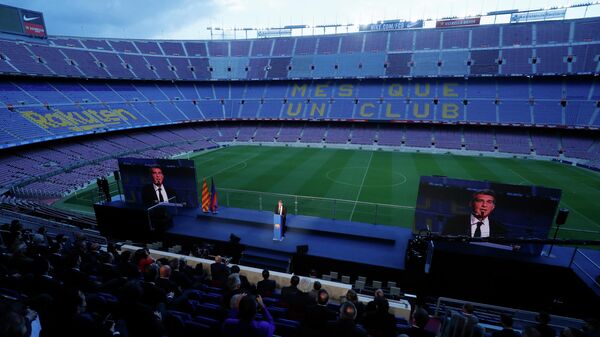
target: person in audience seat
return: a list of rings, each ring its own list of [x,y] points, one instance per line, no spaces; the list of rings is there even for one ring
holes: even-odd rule
[[[281,301],[289,307],[288,314],[289,318],[294,319],[300,319],[303,317],[308,299],[307,298],[307,294],[300,290],[298,286],[300,283],[300,279],[297,275],[293,275],[290,280],[290,286],[284,287],[281,290]]]
[[[242,293],[240,277],[238,273],[233,273],[228,276],[222,299],[222,303],[223,307],[227,309],[230,305],[230,301],[233,296]]]
[[[170,280],[171,276],[171,268],[168,264],[160,266],[159,273],[159,277],[156,281],[156,286],[162,289],[167,295],[167,297],[172,298],[180,296],[182,292],[181,288],[174,282]]]
[[[211,278],[213,282],[213,285],[220,287],[224,286],[228,276],[230,273],[230,271],[220,255],[215,256],[215,261],[210,267],[211,274]]]
[[[352,289],[349,289],[346,294],[346,300],[353,303],[356,309],[357,313],[355,320],[359,325],[363,322],[365,314],[366,314],[366,305],[358,300],[358,296],[356,292]]]
[[[256,297],[256,301],[252,295],[244,295],[239,303],[239,312],[237,318],[229,318],[224,321],[222,331],[224,337],[240,337],[244,336],[261,337],[269,337],[273,336],[275,329],[275,324],[273,319],[268,310],[264,304],[260,295]],[[255,319],[257,311],[257,304],[263,312],[264,320],[259,321]]]
[[[248,278],[244,275],[240,274],[240,267],[237,265],[233,265],[230,269],[230,271],[233,275],[233,273],[237,273],[239,276],[241,284],[241,290],[244,292],[254,292],[254,287],[249,283]]]
[[[449,312],[446,318],[446,322],[444,325],[444,330],[442,333],[442,337],[465,336],[480,336],[484,333],[479,325],[479,320],[474,314],[474,310],[473,305],[469,303],[465,303],[462,308],[462,312]]]
[[[361,327],[356,324],[355,319],[357,314],[355,305],[348,301],[341,304],[339,318],[336,322],[332,324],[329,330],[331,336],[358,337],[364,337],[368,336],[367,332]]]
[[[364,318],[364,326],[372,337],[396,337],[396,321],[394,315],[389,312],[389,303],[387,299],[383,298],[377,298],[372,302],[375,304],[368,308]]]
[[[336,319],[336,312],[329,308],[327,305],[329,301],[329,293],[324,289],[320,289],[317,294],[316,303],[308,305],[307,308],[303,323],[303,335],[308,337],[313,336],[317,337],[320,336],[328,336],[327,330],[327,323]]]
[[[417,308],[413,314],[413,323],[410,329],[405,333],[410,337],[435,337],[435,333],[430,331],[425,330],[425,326],[426,326],[429,320],[429,315],[426,310],[422,308]]]
[[[271,296],[275,291],[277,286],[276,281],[272,280],[269,279],[270,275],[269,271],[265,268],[262,272],[262,274],[263,280],[262,280],[257,283],[257,291],[261,296],[266,297]]]
[[[318,296],[319,291],[320,291],[322,286],[320,282],[318,281],[314,281],[312,289],[308,292],[309,304],[311,304],[311,305],[317,302]]]
[[[510,315],[506,314],[502,314],[500,318],[503,329],[501,331],[497,331],[492,334],[492,337],[521,337],[521,334],[513,329],[513,317]]]
[[[541,337],[556,337],[556,331],[551,327],[549,325],[551,319],[549,314],[546,312],[541,312],[536,315],[536,320],[538,323],[535,327],[535,329],[539,332]]]

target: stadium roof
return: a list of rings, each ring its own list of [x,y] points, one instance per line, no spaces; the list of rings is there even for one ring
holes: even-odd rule
[[[298,1],[240,0],[214,1],[174,0],[169,2],[136,0],[88,1],[58,0],[50,2],[35,0],[26,1],[4,0],[3,4],[43,12],[49,35],[137,39],[199,39],[220,38],[233,39],[263,37],[291,34],[296,35],[329,34],[357,31],[369,24],[424,21],[423,28],[435,27],[438,19],[451,18],[480,17],[480,24],[507,23],[515,19],[516,11],[538,13],[531,17],[527,14],[521,16],[519,21],[567,19],[600,16],[600,6],[597,2],[577,4],[564,0],[530,0],[526,5],[519,2],[460,0],[442,0],[422,2],[375,1],[320,1],[312,0]]]

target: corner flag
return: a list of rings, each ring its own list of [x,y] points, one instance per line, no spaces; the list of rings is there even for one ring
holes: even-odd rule
[[[208,189],[205,177],[203,180],[202,191],[201,201],[202,205],[202,211],[206,213],[209,211],[210,196],[208,190]]]
[[[210,204],[209,208],[212,213],[217,213],[218,205],[216,188],[215,185],[214,180],[211,176],[211,189],[210,200]]]

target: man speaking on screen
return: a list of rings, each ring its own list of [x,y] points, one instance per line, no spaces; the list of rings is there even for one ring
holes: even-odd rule
[[[467,236],[475,238],[500,237],[506,235],[506,227],[501,223],[490,218],[490,217],[496,206],[496,196],[494,191],[488,189],[478,191],[473,194],[470,203],[471,213],[466,215],[460,215],[449,219],[444,226],[442,233],[444,235],[456,235]]]
[[[142,192],[142,199],[144,204],[148,205],[155,204],[161,202],[176,202],[175,198],[176,196],[174,191],[164,185],[164,175],[161,168],[157,166],[155,166],[150,169],[152,183],[144,186]]]

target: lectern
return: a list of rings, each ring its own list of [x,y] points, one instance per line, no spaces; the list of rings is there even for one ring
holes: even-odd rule
[[[282,241],[281,224],[282,217],[278,214],[274,214],[273,221],[274,225],[273,232],[273,240],[276,241]]]

